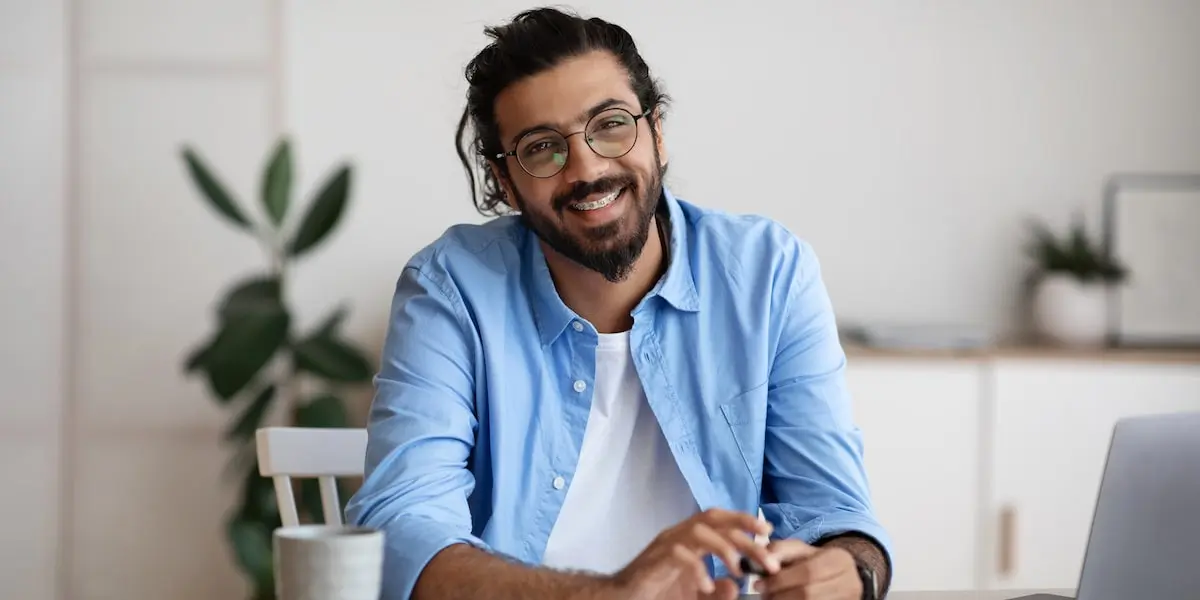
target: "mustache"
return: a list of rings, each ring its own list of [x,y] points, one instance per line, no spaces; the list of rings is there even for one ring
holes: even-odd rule
[[[556,211],[563,211],[571,204],[585,200],[588,196],[596,193],[605,194],[623,187],[630,187],[636,183],[634,176],[629,174],[604,177],[590,182],[576,182],[569,190],[552,198],[552,205]]]

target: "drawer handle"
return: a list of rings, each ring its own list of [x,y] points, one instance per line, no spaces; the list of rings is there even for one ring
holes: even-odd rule
[[[1006,506],[1001,510],[1000,517],[999,540],[1000,545],[999,552],[999,571],[1001,576],[1009,576],[1014,572],[1016,556],[1015,538],[1017,514],[1015,508],[1011,506]]]

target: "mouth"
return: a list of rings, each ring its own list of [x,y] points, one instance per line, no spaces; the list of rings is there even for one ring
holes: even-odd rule
[[[573,203],[569,205],[570,209],[580,212],[590,212],[603,209],[611,205],[616,202],[626,188],[622,187],[596,198],[586,201]]]

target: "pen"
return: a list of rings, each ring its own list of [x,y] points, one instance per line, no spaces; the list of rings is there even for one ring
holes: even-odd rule
[[[739,566],[743,573],[763,577],[767,575],[765,568],[752,559],[746,556],[742,556],[739,562]],[[766,546],[769,542],[768,537],[762,534],[756,534],[754,540],[759,545]],[[758,512],[758,517],[760,521],[765,522],[765,517],[761,509]]]
[[[755,561],[744,555],[740,560],[740,567],[743,573],[760,577],[768,575],[765,569]]]

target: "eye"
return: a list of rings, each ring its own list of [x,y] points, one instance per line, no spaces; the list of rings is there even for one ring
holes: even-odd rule
[[[527,142],[520,150],[521,155],[530,158],[537,156],[546,154],[548,152],[558,152],[564,145],[561,139],[554,136],[549,136]]]

